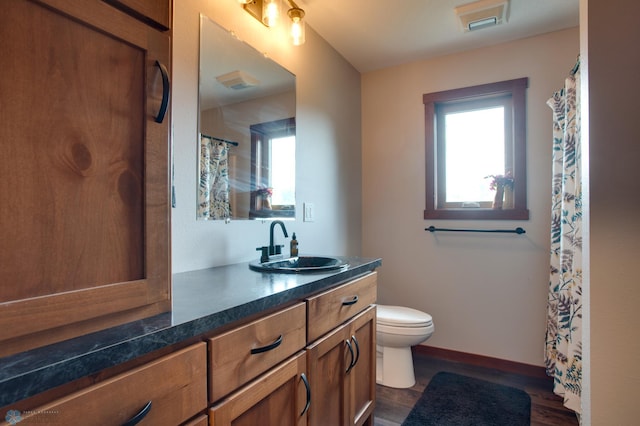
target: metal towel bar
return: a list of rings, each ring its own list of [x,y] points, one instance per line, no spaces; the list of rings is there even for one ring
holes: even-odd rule
[[[512,229],[462,229],[442,228],[438,228],[434,226],[430,226],[427,228],[425,228],[425,231],[434,232],[438,231],[438,232],[442,231],[451,232],[471,232],[492,233],[507,233],[524,234],[527,232],[523,228],[519,227]]]

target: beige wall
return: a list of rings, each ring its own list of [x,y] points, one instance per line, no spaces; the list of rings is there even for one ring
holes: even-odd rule
[[[360,74],[309,27],[307,31],[307,41],[304,46],[292,47],[283,29],[268,29],[247,14],[236,1],[178,0],[174,12],[172,116],[177,206],[172,212],[172,244],[173,272],[180,272],[257,259],[256,247],[269,244],[269,223],[258,221],[233,221],[229,224],[219,221],[196,221],[197,108],[198,78],[199,12],[203,13],[259,50],[267,54],[297,76],[297,174],[296,185],[297,213],[296,220],[285,223],[289,232],[295,231],[300,244],[300,252],[341,255],[359,255],[361,245],[360,222],[361,210],[360,197],[352,195],[361,193],[361,147]],[[302,202],[314,202],[316,222],[302,222]],[[278,233],[276,241],[283,244],[284,238]]]
[[[588,4],[587,25],[582,27],[581,37],[588,64],[589,145],[588,149],[590,198],[590,272],[590,377],[591,425],[625,425],[638,424],[640,417],[640,405],[638,398],[640,383],[640,283],[637,266],[640,258],[640,132],[640,109],[638,102],[640,95],[640,51],[637,47],[640,35],[637,17],[640,12],[640,5],[636,0],[581,1],[581,12],[585,13]]]
[[[579,53],[579,31],[575,28],[523,40],[434,59],[417,62],[364,74],[362,86],[363,132],[363,253],[384,258],[379,281],[379,302],[385,304],[398,304],[423,310],[433,315],[436,332],[426,344],[442,348],[488,356],[535,365],[543,365],[543,358],[549,253],[552,112],[545,103],[553,92],[561,88]],[[527,160],[529,221],[425,221],[422,216],[425,204],[424,113],[422,94],[509,79],[529,77],[527,96]],[[488,234],[430,234],[423,229],[430,225],[445,227],[510,228],[521,226],[528,232],[524,236]]]

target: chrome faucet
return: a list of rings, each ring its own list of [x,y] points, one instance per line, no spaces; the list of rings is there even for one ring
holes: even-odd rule
[[[257,251],[261,251],[260,263],[268,262],[271,256],[280,255],[282,254],[282,249],[283,245],[274,245],[274,229],[276,225],[280,225],[284,234],[285,238],[288,238],[288,233],[284,224],[282,221],[277,220],[271,222],[270,229],[270,237],[269,246],[265,246],[256,248]]]

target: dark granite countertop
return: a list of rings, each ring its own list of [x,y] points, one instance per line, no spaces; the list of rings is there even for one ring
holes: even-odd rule
[[[17,354],[0,359],[0,408],[36,394],[177,343],[214,331],[218,328],[260,313],[304,298],[309,295],[332,287],[352,278],[374,270],[381,265],[381,260],[355,257],[339,257],[350,266],[345,270],[308,274],[277,274],[256,272],[249,269],[248,262],[177,274],[173,275],[172,311],[40,348]]]

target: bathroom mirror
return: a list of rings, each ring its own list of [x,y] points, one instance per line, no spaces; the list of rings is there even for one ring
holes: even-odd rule
[[[275,62],[240,40],[206,16],[200,15],[199,111],[197,220],[244,220],[295,219],[295,98],[295,76]]]

